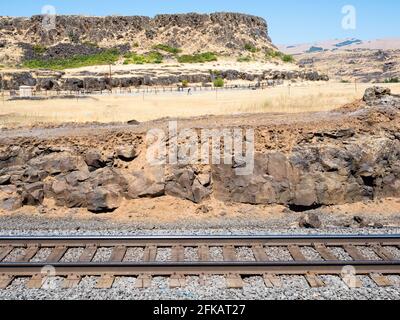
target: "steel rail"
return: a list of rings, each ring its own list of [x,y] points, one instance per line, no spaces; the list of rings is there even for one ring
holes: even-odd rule
[[[323,244],[329,246],[341,246],[350,244],[362,246],[375,245],[396,246],[400,246],[400,235],[333,235],[329,236],[323,235],[314,235],[306,236],[302,235],[278,236],[270,235],[272,236],[132,236],[115,236],[99,237],[101,236],[67,237],[40,236],[32,237],[12,237],[4,236],[0,237],[0,246],[25,247],[31,245],[38,245],[41,247],[54,247],[58,246],[75,247],[83,247],[93,245],[100,247],[113,247],[121,245],[128,247],[143,247],[149,245],[155,245],[158,247],[169,247],[177,245],[197,247],[201,245],[216,246],[232,245],[237,247],[244,246],[262,245],[267,246],[287,246],[291,244],[301,246],[312,246],[316,244]]]
[[[83,276],[100,276],[104,275],[121,276],[137,276],[142,274],[146,274],[154,276],[169,276],[177,274],[182,275],[204,275],[208,274],[217,275],[224,275],[235,274],[248,276],[253,275],[261,275],[269,273],[279,275],[305,275],[310,273],[328,275],[341,275],[345,267],[353,267],[356,275],[365,275],[373,273],[384,274],[400,274],[400,261],[309,261],[305,262],[292,261],[288,262],[215,262],[161,263],[112,263],[108,262],[102,263],[55,263],[51,264],[41,263],[0,263],[0,275],[23,276],[30,276],[41,274],[45,276],[47,272],[53,272],[52,276],[67,276],[72,274]]]

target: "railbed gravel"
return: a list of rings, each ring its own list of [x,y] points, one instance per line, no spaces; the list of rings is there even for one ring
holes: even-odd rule
[[[211,276],[206,278],[206,284],[202,286],[198,277],[186,277],[186,286],[182,288],[169,289],[167,278],[154,277],[150,288],[140,289],[133,287],[136,281],[135,277],[117,277],[111,289],[94,289],[98,278],[94,277],[83,277],[77,288],[62,289],[63,278],[51,278],[42,289],[27,289],[25,285],[29,278],[16,278],[8,288],[0,291],[0,299],[102,299],[106,300],[121,299],[227,299],[249,300],[266,299],[277,300],[297,299],[316,300],[339,299],[364,300],[377,299],[400,299],[400,276],[389,276],[394,287],[378,287],[369,277],[359,277],[365,287],[353,289],[348,288],[339,276],[320,276],[327,286],[311,289],[304,277],[281,276],[282,287],[266,288],[262,277],[244,278],[244,289],[227,289],[225,277]],[[57,236],[88,235],[110,236],[119,235],[266,235],[323,234],[399,234],[400,228],[388,227],[382,229],[364,228],[332,227],[313,230],[290,227],[293,223],[284,220],[276,223],[251,222],[247,220],[239,221],[232,219],[226,224],[219,225],[203,223],[198,225],[192,223],[157,225],[111,223],[95,217],[91,220],[31,218],[24,216],[0,217],[1,228],[0,235],[52,235]],[[278,256],[280,260],[293,260],[287,250],[274,247],[265,249],[269,257]],[[68,250],[61,260],[62,262],[77,261],[82,253],[82,247]],[[143,248],[131,252],[128,248],[124,261],[140,261],[143,254]],[[222,248],[210,247],[210,257],[215,261],[223,261]],[[96,259],[103,261],[109,259],[112,250],[106,249],[96,254]],[[185,261],[198,256],[197,248],[186,248],[185,253]],[[307,259],[317,259],[317,253],[311,248],[301,248]],[[350,257],[341,249],[332,248],[333,253],[341,259],[351,261]],[[238,248],[236,254],[244,259],[250,259],[250,250]],[[400,250],[394,247],[386,247],[396,258],[400,259]],[[8,259],[15,259],[25,252],[13,250]],[[170,252],[157,253],[158,259],[170,259]],[[33,259],[45,259],[46,254],[41,250]],[[324,226],[334,225],[334,221],[323,218]],[[371,253],[361,252],[367,256]],[[295,214],[295,220],[299,217]]]

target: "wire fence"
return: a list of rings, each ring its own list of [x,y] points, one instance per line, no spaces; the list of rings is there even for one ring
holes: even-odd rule
[[[201,92],[215,92],[239,90],[263,90],[281,84],[276,82],[272,83],[262,82],[255,84],[242,84],[224,85],[223,87],[219,87],[199,85],[193,85],[185,87],[183,86],[163,86],[141,87],[120,87],[109,89],[87,89],[81,88],[74,90],[43,90],[31,88],[30,91],[13,90],[3,91],[2,95],[7,97],[14,98],[45,97],[70,96],[108,95],[155,95],[167,93],[184,93],[191,94]]]

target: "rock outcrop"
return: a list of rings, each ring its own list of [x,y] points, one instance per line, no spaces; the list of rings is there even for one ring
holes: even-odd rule
[[[335,205],[388,197],[400,197],[400,136],[399,132],[400,97],[393,95],[386,89],[377,87],[367,90],[363,102],[357,110],[350,111],[343,109],[336,110],[330,115],[354,122],[334,123],[330,129],[326,127],[309,131],[304,122],[300,122],[293,144],[284,135],[286,130],[291,130],[282,125],[275,134],[271,128],[257,127],[253,173],[241,176],[236,174],[237,163],[230,165],[221,164],[209,165],[150,165],[146,160],[146,148],[142,135],[126,131],[108,131],[107,140],[95,136],[77,140],[71,137],[52,140],[27,137],[13,139],[11,135],[1,139],[0,156],[0,207],[4,210],[13,211],[24,205],[39,206],[47,199],[54,199],[56,205],[71,208],[86,208],[93,213],[110,212],[118,208],[122,199],[156,198],[166,195],[200,203],[211,197],[227,202],[245,203],[257,205],[279,204],[284,205],[295,211],[303,211],[327,205]],[[265,137],[272,134],[274,142],[280,139],[285,142],[269,145]],[[304,220],[304,226],[308,225],[310,221]]]
[[[75,76],[67,75],[61,72],[38,71],[32,72],[6,72],[0,75],[0,89],[11,90],[18,90],[22,85],[32,86],[37,90],[70,91],[74,92],[81,91],[100,91],[112,88],[128,88],[144,86],[169,86],[180,85],[184,79],[192,84],[196,84],[203,85],[212,83],[212,77],[209,72],[186,72],[184,71],[179,74],[155,75],[152,70],[136,70],[134,74],[126,73],[123,75],[116,75],[110,80],[108,74],[98,74],[85,71]],[[246,72],[234,70],[224,70],[219,72],[222,78],[228,80],[241,80],[255,83],[258,82],[268,82],[269,85],[276,85],[281,84],[283,80],[304,81],[329,81],[329,76],[310,70],[293,71],[281,70],[265,70],[262,72]]]

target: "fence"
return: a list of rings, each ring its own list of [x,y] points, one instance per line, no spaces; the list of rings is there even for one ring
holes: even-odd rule
[[[160,86],[144,87],[119,87],[110,89],[98,90],[78,89],[80,90],[39,90],[37,89],[32,91],[32,97],[45,97],[68,96],[102,95],[154,95],[166,93],[183,93],[210,92],[217,92],[233,90],[262,90],[279,84],[274,82],[275,83],[260,82],[262,83],[242,85],[244,84],[226,85],[222,87],[204,86],[190,86],[186,87],[180,86]],[[19,91],[15,90],[9,90],[8,94],[11,98],[20,96]]]

